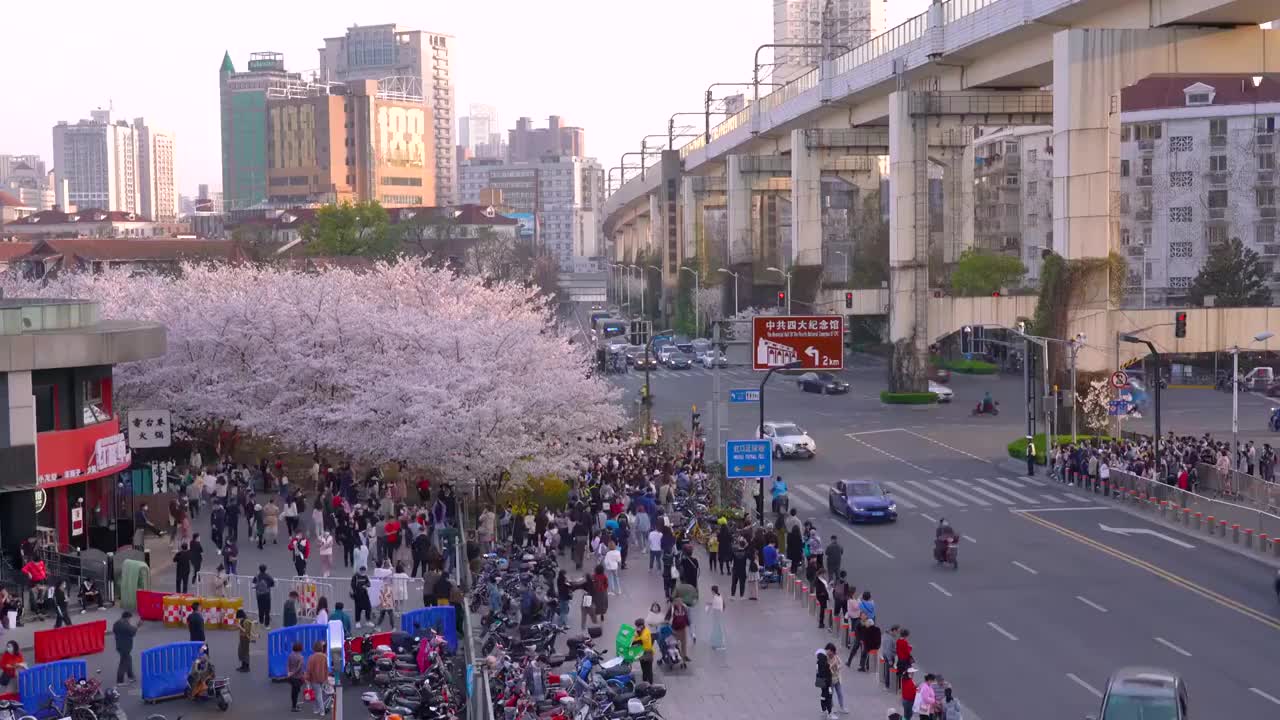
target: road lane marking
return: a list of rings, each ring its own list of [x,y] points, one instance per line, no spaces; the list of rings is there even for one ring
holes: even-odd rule
[[[929,515],[924,513],[920,513],[921,516],[927,520],[931,522],[936,523],[937,521],[935,518]]]
[[[1009,485],[1015,488],[1023,488],[1025,487],[1024,483],[1004,476],[997,476],[995,479],[1001,482]]]
[[[1040,495],[1042,499],[1050,503],[1057,504],[1063,504],[1068,501],[1061,497],[1056,496],[1049,494],[1045,493]]]
[[[1077,594],[1076,599],[1100,612],[1107,613],[1108,611],[1106,608],[1082,596],[1078,595]]]
[[[936,486],[940,485],[944,487],[944,492],[953,494],[961,498],[965,501],[983,507],[989,507],[990,503],[969,493],[977,489],[962,479],[940,477],[936,479],[933,485]],[[960,489],[949,484],[954,484],[962,486]],[[1002,502],[997,499],[997,503]]]
[[[882,429],[868,430],[859,432],[847,433],[846,436],[856,440],[855,436],[891,432],[904,431],[904,428],[884,428]]]
[[[1093,511],[1111,509],[1107,506],[1101,505],[1093,505],[1089,506],[1059,507],[1033,508],[1015,508],[1010,510],[1014,513],[1025,514],[1060,511]]]
[[[1038,571],[1018,561],[1012,561],[1012,564],[1029,573],[1033,575],[1039,575]]]
[[[1259,689],[1250,687],[1249,691],[1277,705],[1280,705],[1280,699],[1265,692]]]
[[[935,582],[930,582],[929,585],[939,592],[948,597],[953,597],[952,593],[943,588],[942,586]]]
[[[1017,636],[1014,635],[993,622],[988,621],[987,625],[997,632],[1004,636],[1008,639],[1014,641],[1018,640]]]
[[[951,504],[961,507],[966,507],[967,503],[962,499],[948,495],[942,491],[938,490],[932,486],[927,485],[924,481],[902,481],[909,484],[919,493],[929,493]]]
[[[1015,502],[971,483],[962,479],[956,478],[953,481],[968,488],[971,492],[981,494],[993,500],[997,503],[1007,505],[1017,504]]]
[[[819,508],[820,507],[825,504],[830,510],[830,497],[823,497],[818,491],[808,487],[799,485],[793,486],[797,491],[801,492],[813,500]]]
[[[1066,677],[1093,695],[1098,698],[1102,698],[1102,692],[1073,673],[1067,673]]]
[[[927,469],[913,463],[888,452],[866,442],[857,437],[852,434],[846,434],[850,439],[871,449],[883,455],[927,474],[932,474]]]
[[[1280,621],[1269,615],[1224,595],[1165,570],[1155,565],[1045,519],[1030,511],[1023,511],[1016,514],[1030,521],[1141,569],[1225,607],[1280,632]]]
[[[965,535],[964,534],[963,539],[975,544],[977,544],[977,540],[970,536]]]
[[[885,481],[885,486],[890,489],[891,493],[901,495],[911,499],[916,502],[935,509],[942,506],[938,503],[907,490],[896,483]]]
[[[1002,487],[998,484],[990,480],[983,478],[975,478],[974,481],[996,489],[1027,504],[1038,505],[1039,502],[1030,497]]]
[[[904,431],[930,442],[968,457],[985,463],[990,464],[990,460],[978,456],[966,451],[947,444],[937,440],[924,434],[904,429]]]
[[[885,550],[859,533],[842,524],[836,526],[873,549],[890,560],[896,559],[894,555]]]
[[[1191,653],[1167,640],[1160,637],[1155,637],[1154,640],[1160,644],[1186,657],[1192,657],[1192,653]]]

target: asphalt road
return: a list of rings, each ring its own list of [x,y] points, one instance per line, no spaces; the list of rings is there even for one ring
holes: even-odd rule
[[[845,375],[853,387],[849,396],[802,394],[789,379],[775,374],[766,395],[767,419],[796,421],[816,439],[818,457],[774,464],[792,488],[792,507],[837,534],[847,549],[845,565],[859,589],[870,590],[879,602],[882,622],[910,626],[918,653],[928,670],[944,674],[979,718],[1021,717],[1032,708],[1056,718],[1080,717],[1097,710],[1097,697],[1112,669],[1146,663],[1178,671],[1187,679],[1196,716],[1280,717],[1280,683],[1274,671],[1274,649],[1280,637],[1280,607],[1270,587],[1276,572],[1271,566],[1115,508],[1104,500],[1021,474],[1005,453],[1005,444],[1024,433],[1023,420],[1009,410],[996,417],[970,417],[971,406],[987,389],[1010,410],[1020,393],[1020,379],[954,377],[955,404],[921,409],[881,406],[877,394],[884,385],[884,367],[873,359],[856,358]],[[878,479],[894,492],[902,518],[894,525],[854,527],[832,518],[826,506],[827,487],[842,476]],[[1165,395],[1166,427],[1180,433],[1228,435],[1231,396],[1211,391],[1174,389]],[[688,419],[688,404],[697,403],[709,428],[711,379],[708,371],[662,371],[653,378],[656,417]],[[958,571],[934,566],[930,558],[933,525],[944,515],[964,534]],[[724,439],[749,437],[755,428],[757,406],[731,407]],[[723,387],[758,387],[759,377],[740,367],[724,370]],[[1245,395],[1240,413],[1266,413],[1267,399]],[[639,378],[632,375],[618,380],[632,399]],[[1255,430],[1241,438],[1268,439]]]

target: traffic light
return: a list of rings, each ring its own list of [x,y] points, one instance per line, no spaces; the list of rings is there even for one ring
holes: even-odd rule
[[[781,290],[777,294],[777,301],[778,307],[785,307],[786,303],[786,292]]]
[[[851,309],[853,306],[853,294],[850,290],[845,293],[845,303],[846,309]]]
[[[991,293],[992,298],[997,298],[1001,297],[1001,294],[999,290],[996,290]]]
[[[1175,313],[1175,338],[1186,338],[1186,325],[1187,313],[1184,311],[1179,311]]]

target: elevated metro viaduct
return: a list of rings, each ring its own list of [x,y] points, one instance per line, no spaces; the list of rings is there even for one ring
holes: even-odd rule
[[[1275,0],[948,0],[762,97],[682,148],[662,152],[660,161],[628,181],[604,203],[605,231],[618,262],[642,250],[659,250],[668,301],[684,262],[699,253],[703,207],[724,205],[728,231],[719,255],[751,285],[768,283],[770,295],[783,282],[764,267],[789,260],[795,301],[803,308],[843,308],[820,297],[822,249],[821,178],[842,174],[852,186],[866,183],[867,159],[889,158],[890,282],[886,293],[891,337],[896,346],[894,389],[923,389],[926,352],[930,342],[970,323],[1010,324],[1020,313],[1017,298],[935,299],[927,290],[929,241],[966,235],[965,219],[943,208],[941,229],[928,213],[929,165],[951,172],[964,163],[969,127],[988,125],[1052,124],[1053,130],[1053,250],[1068,260],[1106,257],[1118,246],[1119,90],[1152,73],[1268,74],[1280,71],[1280,32],[1256,27],[1277,15]],[[1065,337],[1085,332],[1091,344],[1078,355],[1081,370],[1103,371],[1114,365],[1114,334],[1154,326],[1145,335],[1169,351],[1213,350],[1248,342],[1272,320],[1269,310],[1192,310],[1188,337],[1174,343],[1171,310],[1121,311],[1103,269],[1093,272],[1075,296]],[[790,203],[789,251],[776,240],[781,231],[779,202]],[[1143,346],[1129,345],[1121,357],[1141,352]]]

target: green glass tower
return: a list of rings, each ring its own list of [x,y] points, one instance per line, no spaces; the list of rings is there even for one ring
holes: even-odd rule
[[[267,94],[273,88],[282,88],[302,82],[300,74],[286,72],[282,53],[272,52],[252,52],[246,71],[237,72],[228,52],[224,53],[219,72],[221,122],[221,147],[224,203],[228,212],[249,208],[267,199]]]

